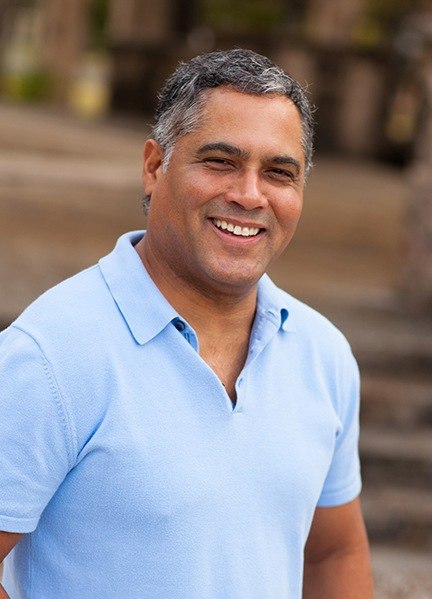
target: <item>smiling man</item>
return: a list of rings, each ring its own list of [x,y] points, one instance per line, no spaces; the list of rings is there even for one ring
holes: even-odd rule
[[[125,234],[100,263],[45,293],[0,336],[0,437],[0,558],[6,556],[4,585],[12,598],[98,598],[117,597],[207,599],[367,599],[373,597],[368,546],[358,497],[361,488],[358,454],[358,371],[346,339],[326,319],[275,286],[264,272],[291,241],[301,214],[305,179],[312,163],[312,120],[309,104],[299,84],[264,57],[243,49],[206,54],[179,66],[160,93],[153,135],[145,144],[143,176],[148,229]]]

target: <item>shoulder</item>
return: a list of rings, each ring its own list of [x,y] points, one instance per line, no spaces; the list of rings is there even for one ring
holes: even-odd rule
[[[106,287],[97,265],[95,265],[58,284],[44,293],[31,304],[26,309],[11,325],[15,329],[20,330],[42,343],[44,339],[58,340],[71,335],[74,330],[87,330],[94,321],[95,314],[100,314],[101,302],[108,301]]]
[[[347,347],[348,342],[343,332],[323,314],[317,310],[285,292],[281,292],[284,294],[297,331],[306,335],[314,339],[318,342],[326,345],[330,343]]]
[[[10,326],[3,334],[2,351],[13,352],[24,361],[24,356],[30,352],[45,363],[57,385],[62,386],[63,382],[66,389],[80,386],[80,381],[86,377],[91,379],[106,370],[104,358],[107,352],[99,351],[101,347],[108,347],[110,337],[115,339],[114,324],[117,316],[115,303],[106,286],[98,267],[94,266],[66,280],[47,291],[32,303]]]
[[[11,396],[20,397],[20,402],[33,403],[36,411],[50,408],[54,404],[59,407],[60,420],[68,423],[68,430],[75,431],[67,437],[74,440],[73,447],[80,447],[97,422],[102,418],[107,391],[112,383],[111,372],[108,366],[110,352],[114,351],[118,338],[113,330],[116,317],[115,303],[106,286],[98,267],[94,266],[64,281],[46,292],[31,304],[0,336],[0,370],[7,373],[11,388]],[[25,389],[18,394],[17,389],[21,388],[26,381]],[[12,372],[10,365],[16,365]]]
[[[6,343],[12,352],[14,347],[31,347],[42,355],[49,364],[65,366],[71,362],[77,362],[77,348],[80,348],[81,356],[85,355],[85,349],[88,344],[88,339],[95,334],[98,328],[104,329],[100,324],[104,313],[103,304],[113,303],[97,264],[58,284],[45,292],[27,307],[24,311],[2,334],[3,347]]]
[[[324,315],[314,308],[300,300],[274,284],[271,280],[267,277],[264,283],[266,290],[266,295],[271,297],[273,302],[278,305],[280,310],[285,309],[287,315],[284,328],[289,331],[294,331],[299,339],[327,350],[332,347],[344,351],[350,351],[350,346],[344,334]]]
[[[269,281],[273,287],[272,292],[273,297],[280,307],[284,307],[287,315],[283,328],[286,332],[283,336],[284,344],[289,344],[289,351],[295,353],[301,363],[306,364],[310,373],[315,372],[333,386],[336,385],[341,388],[352,385],[358,386],[359,374],[357,362],[353,354],[351,346],[344,334],[325,316],[315,309],[277,287]]]

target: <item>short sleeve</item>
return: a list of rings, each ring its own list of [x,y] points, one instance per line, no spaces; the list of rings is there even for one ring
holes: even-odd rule
[[[22,330],[11,327],[0,334],[0,530],[26,533],[34,530],[45,507],[65,477],[73,462],[73,437],[67,412],[64,407],[49,363],[34,340]]]
[[[351,501],[357,497],[361,490],[361,484],[360,463],[358,450],[359,430],[360,379],[358,366],[349,348],[344,354],[338,366],[336,377],[335,393],[337,397],[336,404],[340,426],[336,441],[335,448],[330,468],[327,475],[321,496],[318,502],[318,507],[327,507],[340,505]]]

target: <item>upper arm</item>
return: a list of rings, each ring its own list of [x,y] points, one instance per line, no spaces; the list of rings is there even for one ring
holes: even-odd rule
[[[8,554],[20,540],[24,534],[19,533],[15,533],[0,531],[0,599],[9,599],[9,596],[4,589],[1,584],[2,563],[4,559]]]
[[[36,527],[41,514],[66,475],[72,462],[71,429],[66,411],[48,361],[33,339],[21,331],[12,327],[0,335],[0,438],[2,442],[0,454],[0,530],[24,533],[33,531]]]
[[[305,548],[305,563],[313,563],[322,561],[331,555],[349,553],[368,553],[368,542],[359,498],[348,503],[334,507],[316,508],[308,539]]]
[[[0,564],[8,554],[20,540],[24,535],[20,533],[15,533],[0,531]]]
[[[323,487],[322,492],[317,504],[321,508],[325,508],[345,504],[360,494],[361,486],[360,462],[358,453],[359,425],[360,382],[358,367],[352,352],[345,348],[344,352],[340,352],[336,370],[330,370],[335,380],[334,387],[330,386],[334,413],[337,419],[338,427],[331,461]]]
[[[374,599],[374,585],[367,537],[361,512],[359,498],[346,504],[337,507],[317,508],[315,514],[307,543],[305,549],[305,557],[303,587],[303,599]]]

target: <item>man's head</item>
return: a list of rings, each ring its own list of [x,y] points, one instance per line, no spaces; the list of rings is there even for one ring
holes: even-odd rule
[[[306,176],[312,165],[313,143],[313,120],[311,107],[305,93],[300,84],[265,57],[250,50],[234,49],[225,51],[218,51],[198,56],[186,63],[182,63],[167,81],[159,94],[153,136],[164,150],[164,167],[167,167],[173,147],[179,138],[196,129],[199,125],[208,90],[224,86],[242,93],[259,96],[269,95],[280,95],[290,99],[299,111],[302,125],[302,144],[304,151]]]
[[[146,234],[137,248],[154,278],[183,283],[212,296],[215,292],[229,295],[249,293],[270,264],[277,258],[291,240],[301,214],[305,174],[311,163],[312,145],[312,121],[309,105],[301,87],[267,59],[249,51],[233,50],[199,57],[180,67],[167,82],[160,95],[153,138],[144,143],[143,181],[145,192],[151,199]]]

